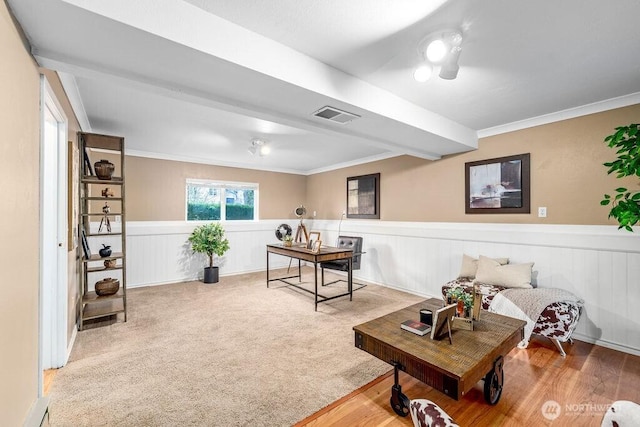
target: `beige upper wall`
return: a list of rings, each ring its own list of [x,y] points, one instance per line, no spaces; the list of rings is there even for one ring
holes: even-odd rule
[[[381,172],[381,220],[441,222],[543,223],[548,224],[589,224],[593,225],[616,224],[614,220],[608,220],[608,209],[599,205],[603,195],[621,185],[639,189],[638,179],[630,178],[619,180],[606,174],[606,169],[601,163],[615,159],[615,151],[607,147],[603,141],[616,127],[636,122],[640,116],[640,104],[623,108],[481,139],[478,150],[442,159],[435,162],[404,156],[314,175],[308,177],[306,198],[309,202],[309,209],[317,211],[318,219],[338,219],[346,206],[346,177]],[[501,157],[531,152],[531,214],[465,214],[465,162]],[[548,208],[548,218],[537,218],[537,209],[540,205]]]
[[[3,185],[0,207],[0,235],[3,243],[0,247],[0,260],[2,273],[0,307],[0,397],[0,426],[19,426],[23,424],[38,396],[38,356],[39,234],[39,98],[39,76],[38,69],[12,19],[4,1],[0,5],[0,50],[2,54],[0,74],[0,127],[3,133],[0,145],[0,181]]]
[[[294,218],[293,211],[296,207],[305,202],[306,177],[298,175],[191,163],[126,156],[125,161],[126,187],[126,207],[127,221],[184,221],[186,205],[186,179],[203,179],[259,183],[259,219]]]

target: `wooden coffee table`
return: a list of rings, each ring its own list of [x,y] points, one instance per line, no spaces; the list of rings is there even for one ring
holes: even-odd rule
[[[484,379],[484,392],[485,400],[492,405],[497,403],[501,395],[504,376],[503,369],[504,358],[524,337],[524,321],[484,311],[475,325],[475,331],[452,329],[453,344],[450,344],[448,337],[440,340],[431,340],[430,335],[420,336],[399,328],[402,321],[410,319],[419,319],[419,310],[425,308],[434,312],[443,306],[443,301],[434,298],[413,305],[354,327],[355,335],[355,346],[394,366],[395,370],[395,383],[392,388],[391,405],[397,414],[405,416],[409,413],[409,400],[402,392],[398,380],[398,371],[401,370],[430,386],[457,400],[470,390],[479,381]]]

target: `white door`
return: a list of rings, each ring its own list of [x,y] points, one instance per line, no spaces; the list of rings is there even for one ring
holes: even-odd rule
[[[42,76],[41,107],[41,117],[40,202],[40,351],[40,378],[42,370],[60,367],[66,363],[67,357],[67,255],[67,124],[65,116],[44,76]]]

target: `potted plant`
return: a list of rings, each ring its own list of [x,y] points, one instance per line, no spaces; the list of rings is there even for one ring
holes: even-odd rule
[[[219,277],[218,266],[213,266],[214,255],[221,256],[230,248],[228,239],[224,237],[224,228],[218,223],[209,223],[204,225],[196,227],[188,239],[191,244],[194,253],[205,253],[209,258],[209,266],[204,268],[204,283],[218,283]]]
[[[630,124],[629,126],[617,127],[615,133],[606,137],[604,141],[610,147],[616,149],[617,160],[610,162],[604,163],[604,166],[609,167],[607,174],[616,173],[618,178],[630,176],[640,177],[640,142],[638,138],[640,134],[640,124]],[[613,217],[618,221],[619,225],[618,229],[623,228],[633,233],[632,227],[640,222],[640,191],[633,191],[629,190],[625,187],[619,187],[615,189],[616,193],[615,197],[605,193],[603,200],[599,203],[604,206],[611,204],[612,206],[609,214],[609,218]]]

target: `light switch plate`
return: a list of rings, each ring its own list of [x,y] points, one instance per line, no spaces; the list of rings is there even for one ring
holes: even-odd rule
[[[538,217],[542,218],[547,217],[547,208],[545,207],[538,207]]]

